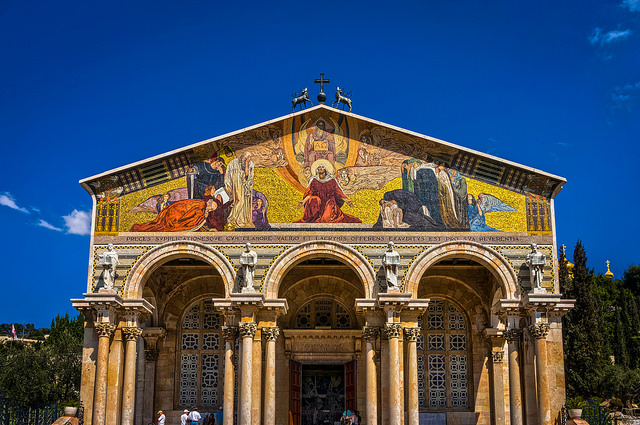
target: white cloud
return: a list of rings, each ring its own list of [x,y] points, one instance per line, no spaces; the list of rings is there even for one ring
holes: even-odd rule
[[[629,37],[632,33],[631,29],[621,30],[614,30],[604,33],[601,28],[596,27],[589,38],[588,38],[591,44],[599,44],[602,46],[613,43],[614,42],[623,40]]]
[[[623,0],[622,2],[622,6],[627,8],[632,12],[640,12],[640,0]]]
[[[13,209],[16,210],[29,214],[29,211],[25,208],[18,206],[15,200],[12,195],[8,192],[5,192],[0,194],[0,205],[3,205]]]
[[[612,100],[614,105],[613,106],[614,109],[622,109],[631,110],[632,104],[635,99],[640,91],[640,81],[633,84],[628,84],[623,86],[615,87],[611,95]]]
[[[65,225],[69,234],[88,235],[90,232],[90,223],[91,221],[89,213],[84,211],[79,211],[75,209],[68,215],[62,217],[65,221]]]
[[[37,223],[38,226],[48,229],[58,231],[62,231],[63,229],[56,227],[42,219],[39,219]]]

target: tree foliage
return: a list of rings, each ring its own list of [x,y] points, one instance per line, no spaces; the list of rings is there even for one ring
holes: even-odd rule
[[[5,396],[25,405],[35,405],[39,403],[60,402],[71,399],[77,399],[79,395],[83,338],[84,317],[80,315],[71,319],[68,314],[64,316],[58,316],[53,320],[49,337],[43,342],[27,343],[20,341],[12,341],[0,346],[0,392]]]
[[[561,250],[559,258],[559,282],[561,290],[567,297],[576,299],[575,308],[563,318],[563,328],[567,392],[568,396],[581,396],[586,398],[591,396],[614,397],[629,405],[640,396],[640,313],[638,305],[640,298],[640,267],[632,266],[625,272],[622,280],[614,279],[595,273],[587,267],[587,255],[579,240],[575,247],[573,276],[569,276],[564,250]]]
[[[567,372],[566,376],[567,390],[572,395],[577,395],[585,397],[595,396],[599,394],[599,387],[604,378],[603,373],[609,362],[608,346],[604,331],[605,327],[599,302],[594,295],[593,280],[593,272],[587,268],[587,258],[586,253],[580,241],[578,241],[574,253],[574,259],[573,278],[570,283],[565,284],[566,295],[576,300],[575,307],[563,318],[564,340],[564,349],[567,354],[565,362]]]

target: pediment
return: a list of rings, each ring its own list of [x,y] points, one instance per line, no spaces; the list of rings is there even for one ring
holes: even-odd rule
[[[442,231],[498,231],[543,234],[551,233],[550,202],[565,182],[563,178],[446,142],[326,106],[320,105],[273,120],[204,141],[82,180],[81,184],[96,198],[96,234],[187,232],[251,230],[296,230],[300,229]]]

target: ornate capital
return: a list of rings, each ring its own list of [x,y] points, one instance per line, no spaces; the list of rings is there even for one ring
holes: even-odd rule
[[[110,338],[115,330],[117,326],[111,323],[95,323],[94,327],[100,339],[102,337]]]
[[[142,334],[142,329],[141,329],[137,327],[123,327],[122,330],[124,337],[127,342],[132,341],[137,341],[138,339]]]
[[[238,327],[240,336],[242,338],[253,338],[257,330],[257,326],[256,323],[252,322],[241,322]]]
[[[370,342],[374,342],[378,337],[380,333],[380,328],[376,327],[367,326],[363,328],[363,336],[366,340]]]
[[[158,360],[159,354],[159,350],[155,349],[148,349],[143,353],[145,353],[145,357],[146,361],[151,362],[155,362]]]
[[[504,351],[500,350],[501,351],[492,351],[492,359],[493,363],[502,363],[504,360]]]
[[[385,332],[388,338],[399,338],[401,334],[402,329],[402,325],[399,323],[386,323],[385,326]]]
[[[517,328],[513,328],[506,331],[505,335],[508,343],[518,343],[521,339],[522,333],[522,329]]]
[[[539,324],[531,325],[529,327],[529,331],[532,336],[536,339],[545,339],[549,332],[550,328],[549,324],[547,323],[537,323]]]
[[[265,340],[270,341],[275,341],[278,337],[280,333],[280,329],[277,327],[262,327],[261,330],[263,336]]]
[[[420,330],[422,330],[418,327],[405,327],[404,330],[405,338],[406,338],[408,342],[417,342],[418,339],[420,334]]]
[[[234,341],[236,338],[238,334],[238,328],[236,327],[223,327],[222,330],[223,339],[226,341],[230,341],[228,340]]]

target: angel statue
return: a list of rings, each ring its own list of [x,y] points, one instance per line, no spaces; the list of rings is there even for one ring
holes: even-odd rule
[[[468,215],[470,230],[473,231],[485,232],[490,231],[500,231],[485,224],[485,214],[492,212],[503,211],[516,211],[516,209],[510,206],[494,196],[484,193],[479,193],[477,201],[472,194],[468,194]]]

